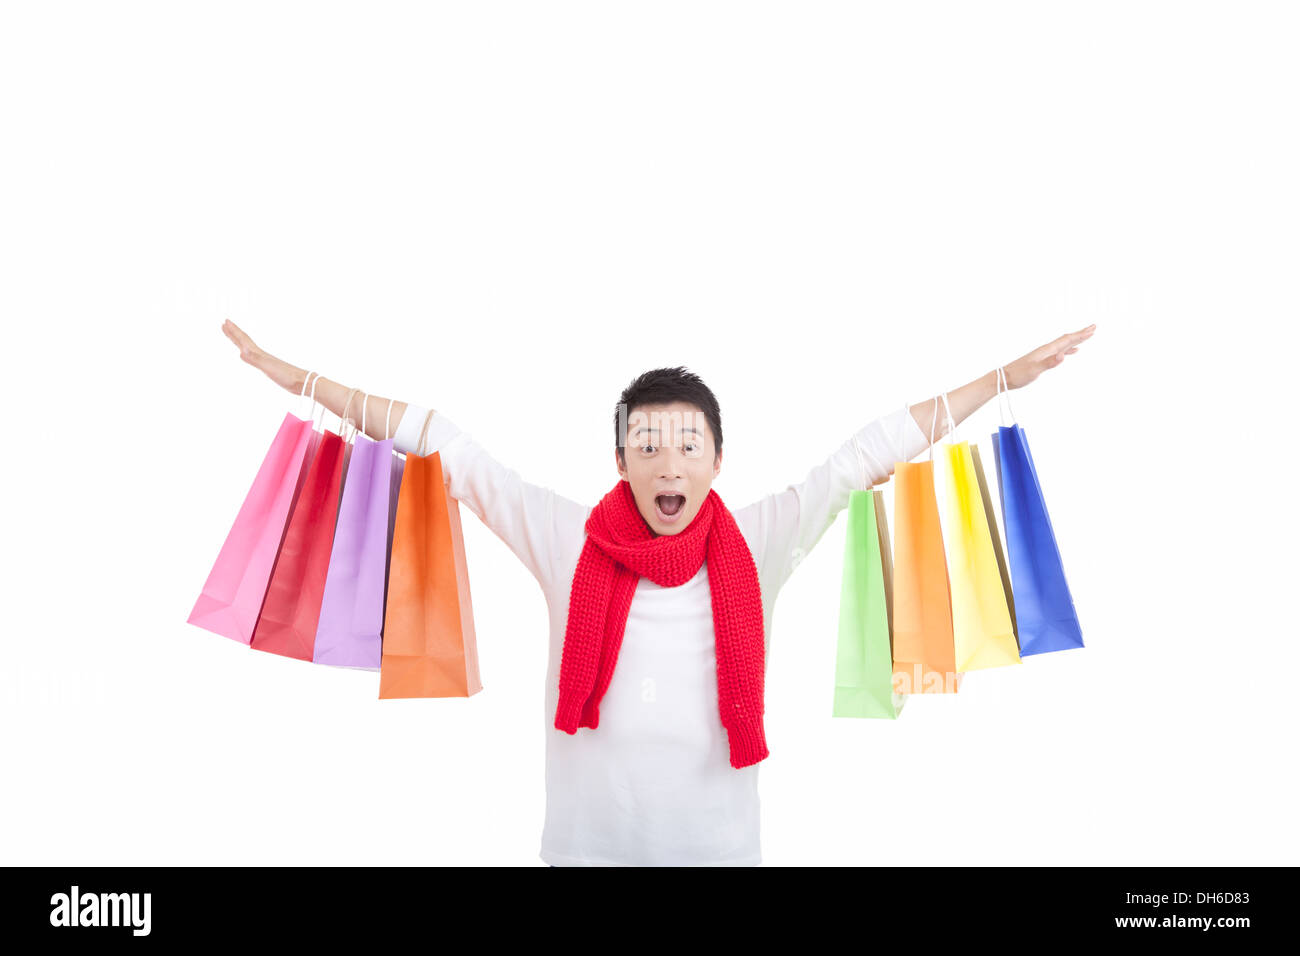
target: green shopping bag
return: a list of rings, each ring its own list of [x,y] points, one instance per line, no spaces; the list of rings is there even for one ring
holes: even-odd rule
[[[850,491],[848,521],[843,567],[833,709],[833,717],[885,718],[894,719],[900,713],[906,697],[893,691],[892,626],[892,565],[883,492],[875,489]]]

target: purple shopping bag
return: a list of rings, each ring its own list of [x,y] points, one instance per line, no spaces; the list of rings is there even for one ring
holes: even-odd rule
[[[375,441],[364,434],[367,396],[363,397],[362,432],[354,431],[314,646],[313,662],[332,665],[374,670],[380,669],[389,541],[393,464],[393,438]]]
[[[301,419],[289,411],[282,422],[186,622],[249,645],[261,608],[291,510],[300,492],[317,442],[312,418]]]

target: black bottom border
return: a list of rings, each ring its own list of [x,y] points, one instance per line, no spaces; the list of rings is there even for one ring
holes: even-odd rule
[[[1232,943],[1255,931],[1284,929],[1295,867],[887,867],[619,868],[618,873],[527,876],[532,867],[6,867],[0,922],[11,935],[39,934],[52,943],[59,935],[97,944],[110,938],[140,946],[154,939],[203,942],[382,943],[410,935],[434,945],[470,933],[553,937],[581,926],[588,932],[603,925],[674,946],[702,938],[745,937],[757,929],[759,943],[775,928],[791,928],[810,946],[844,939],[903,945],[972,935],[986,942],[1071,940],[1102,936]]]

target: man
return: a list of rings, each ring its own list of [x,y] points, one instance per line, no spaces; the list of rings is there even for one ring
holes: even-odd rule
[[[615,487],[593,507],[570,500],[507,469],[441,412],[371,396],[364,418],[370,438],[383,438],[389,412],[397,423],[394,447],[405,454],[439,454],[450,493],[496,533],[532,573],[545,594],[551,618],[547,692],[546,817],[540,857],[551,865],[754,865],[760,863],[758,764],[769,755],[763,727],[763,679],[775,598],[790,574],[848,504],[850,492],[887,481],[895,461],[912,459],[944,432],[936,398],[884,416],[860,429],[801,482],[732,512],[710,487],[722,468],[723,432],[718,401],[698,376],[680,367],[649,370],[629,383],[615,407]],[[1050,342],[1004,367],[1007,388],[1020,388],[1060,362],[1095,331],[1095,325]],[[243,357],[293,394],[302,394],[308,373],[266,353],[229,320],[222,328]],[[945,396],[957,424],[997,393],[996,369]],[[341,416],[350,388],[313,375],[315,400]]]

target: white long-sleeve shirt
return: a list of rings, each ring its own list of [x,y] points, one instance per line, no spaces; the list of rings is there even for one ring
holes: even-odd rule
[[[761,860],[757,763],[739,770],[730,765],[727,735],[719,714],[712,612],[706,562],[687,583],[666,589],[643,577],[638,581],[611,683],[601,702],[600,725],[571,735],[553,727],[571,583],[585,540],[585,522],[593,509],[526,480],[493,457],[441,412],[434,413],[423,450],[416,447],[429,409],[408,405],[393,439],[400,453],[439,453],[449,491],[503,541],[535,577],[544,592],[550,616],[549,662],[546,683],[546,811],[540,857],[552,865],[757,865]],[[756,562],[762,595],[766,649],[770,644],[775,598],[793,570],[847,505],[850,493],[888,480],[896,460],[909,460],[930,444],[905,407],[864,426],[800,482],[732,512]]]

